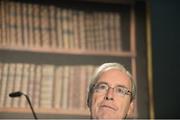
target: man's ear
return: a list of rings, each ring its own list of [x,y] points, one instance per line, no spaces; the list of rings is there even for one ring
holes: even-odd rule
[[[135,101],[133,99],[130,104],[129,109],[127,114],[127,118],[133,118],[135,115]]]

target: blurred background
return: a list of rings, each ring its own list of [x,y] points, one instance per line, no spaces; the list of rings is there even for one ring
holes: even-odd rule
[[[178,76],[180,71],[179,67],[180,63],[180,56],[179,52],[180,48],[179,45],[180,35],[179,37],[180,31],[180,13],[179,15],[180,9],[180,1],[178,0],[151,0],[150,3],[151,3],[152,21],[152,41],[153,63],[153,73],[154,99],[155,117],[158,118],[180,118],[180,114],[179,110],[180,102],[179,104],[180,98],[180,91],[179,87],[180,81]]]

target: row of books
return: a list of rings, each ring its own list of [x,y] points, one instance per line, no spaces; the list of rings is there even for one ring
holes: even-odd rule
[[[97,11],[91,11],[81,10],[69,8],[63,8],[51,5],[36,4],[15,2],[2,0],[0,6],[0,14],[1,18],[0,25],[0,46],[17,46],[35,48],[33,47],[42,48],[46,48],[69,49],[89,50],[100,51],[117,51],[117,52],[122,50],[122,44],[121,15],[119,12]]]
[[[45,108],[66,109],[64,110],[73,109],[79,109],[83,110],[87,109],[86,101],[87,95],[88,85],[93,72],[96,66],[90,65],[83,65],[79,66],[75,65],[60,65],[58,66],[46,64],[39,64],[19,63],[0,63],[0,108],[24,108],[28,107],[27,101],[23,96],[15,98],[10,98],[9,93],[17,91],[21,91],[29,96],[31,101],[34,108]]]

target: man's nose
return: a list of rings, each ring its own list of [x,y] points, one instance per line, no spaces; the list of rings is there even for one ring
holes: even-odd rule
[[[109,88],[107,91],[106,96],[105,94],[105,99],[108,100],[114,100],[113,95],[114,95],[114,91],[113,88]]]

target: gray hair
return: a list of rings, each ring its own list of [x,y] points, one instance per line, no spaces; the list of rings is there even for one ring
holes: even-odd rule
[[[118,63],[105,63],[103,64],[97,68],[91,80],[91,82],[89,86],[89,88],[87,102],[88,107],[91,107],[92,100],[92,96],[94,91],[92,90],[94,90],[94,86],[97,82],[102,73],[104,73],[106,71],[113,69],[117,69],[124,73],[126,73],[129,78],[130,79],[132,84],[131,87],[132,87],[131,102],[135,97],[136,89],[136,85],[134,80],[132,79],[132,75],[126,70],[124,66]]]

